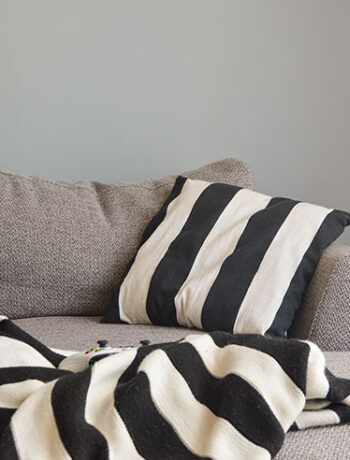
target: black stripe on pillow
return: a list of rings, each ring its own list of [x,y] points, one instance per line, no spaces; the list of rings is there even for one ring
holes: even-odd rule
[[[281,330],[287,331],[291,324],[297,309],[301,302],[305,289],[310,282],[316,266],[324,250],[336,239],[341,235],[344,229],[349,223],[349,214],[337,210],[333,210],[330,214],[327,215],[306,252],[293,278],[271,326],[267,332],[268,335],[280,335]]]
[[[280,198],[272,198],[266,208],[254,214],[250,219],[233,253],[225,260],[215,281],[208,295],[202,310],[202,325],[204,330],[232,330],[241,304],[267,250],[281,226],[290,212],[297,203],[297,201]],[[218,315],[218,303],[220,307],[220,315]]]
[[[178,325],[176,316],[175,297],[188,276],[200,248],[216,222],[227,205],[241,188],[223,184],[215,183],[206,188],[201,194],[194,205],[190,214],[179,235],[173,240],[163,258],[158,265],[153,275],[148,292],[146,308],[147,313],[152,323],[159,325]],[[160,285],[169,287],[165,292],[159,289]],[[203,222],[199,228],[197,222]]]
[[[179,196],[187,179],[181,176],[178,176],[172,189],[168,197],[159,211],[151,220],[145,229],[142,235],[139,247],[141,247],[165,218],[169,204],[178,196]],[[100,322],[103,323],[123,323],[120,317],[119,308],[115,308],[118,303],[120,288],[121,284],[125,279],[133,264],[137,254],[129,261],[119,285],[111,291],[108,307],[103,317]]]
[[[168,208],[171,202],[175,200],[179,196],[182,191],[184,185],[187,180],[184,176],[178,176],[172,189],[169,195],[163,205],[159,211],[151,220],[145,229],[142,236],[140,245],[144,244],[144,243],[151,235],[161,223],[165,219]]]

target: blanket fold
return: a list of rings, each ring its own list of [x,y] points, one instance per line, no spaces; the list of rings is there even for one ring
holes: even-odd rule
[[[0,322],[0,459],[119,459],[175,460],[188,459],[249,460],[272,459],[281,447],[288,430],[350,422],[350,380],[337,378],[326,368],[324,355],[317,346],[310,342],[290,339],[277,339],[251,334],[233,334],[218,332],[201,335],[190,335],[179,341],[153,345],[132,349],[104,358],[82,372],[74,373],[56,368],[64,356],[54,352],[24,332],[5,317]]]

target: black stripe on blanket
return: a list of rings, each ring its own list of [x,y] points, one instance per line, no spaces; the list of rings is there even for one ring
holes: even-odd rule
[[[89,424],[85,421],[85,408],[91,375],[91,367],[83,372],[67,376],[66,378],[58,380],[52,391],[51,402],[58,430],[63,443],[67,451],[72,458],[76,460],[108,460],[108,445],[103,435],[94,427]],[[79,428],[72,430],[72,427]]]
[[[3,433],[9,424],[11,420],[12,415],[15,413],[16,409],[12,409],[0,408],[0,433]],[[2,458],[1,456],[0,454],[0,458]],[[0,452],[1,454],[1,450]]]
[[[337,414],[341,423],[349,423],[350,421],[350,414],[349,407],[341,404],[333,404],[327,408],[331,410]]]
[[[36,350],[56,367],[65,357],[53,351],[40,342],[20,328],[14,323],[8,319],[4,319],[0,321],[0,335],[9,337],[10,338],[14,338],[25,343],[29,345]]]
[[[271,338],[253,334],[238,334],[234,335],[222,332],[213,332],[210,335],[217,346],[222,347],[231,344],[235,344],[255,349],[272,356],[278,363],[284,371],[305,394],[306,388],[306,373],[308,362],[308,358],[310,349],[307,343],[292,339]],[[298,353],[295,352],[298,348]]]
[[[17,452],[12,432],[10,428],[10,426],[9,426],[3,431],[5,432],[1,432],[2,434],[0,438],[0,447],[1,459],[4,460],[20,460],[20,458]],[[0,411],[0,415],[1,417],[1,413]]]
[[[326,369],[326,375],[330,385],[328,393],[326,399],[331,400],[329,401],[339,402],[346,398],[350,393],[350,380],[336,377],[332,372]]]
[[[179,341],[160,343],[146,346],[138,348],[135,358],[121,376],[118,382],[119,386],[120,385],[126,384],[137,372],[139,366],[143,359],[147,356],[152,352],[160,348],[162,349],[180,343],[180,339]]]
[[[167,460],[180,459],[197,460],[202,457],[194,454],[185,447],[172,427],[162,416],[157,409],[152,399],[150,392],[149,381],[145,373],[140,372],[126,385],[122,385],[118,386],[115,392],[115,405],[116,409],[122,418],[137,450],[141,456],[148,460]],[[153,448],[157,445],[157,449]]]
[[[269,451],[272,457],[276,454],[282,445],[284,438],[284,432],[279,422],[271,411],[265,400],[250,384],[238,375],[230,374],[219,380],[209,373],[198,353],[190,343],[182,343],[175,347],[167,347],[166,352],[174,366],[185,379],[196,399],[211,410],[214,414],[227,420],[246,438]],[[203,381],[207,382],[205,390],[201,384]],[[187,357],[185,361],[182,356]],[[244,412],[245,416],[241,417]]]
[[[31,379],[39,380],[43,382],[48,382],[58,378],[65,375],[71,374],[71,372],[69,371],[53,368],[49,368],[32,366],[17,366],[15,367],[10,367],[0,368],[0,379],[1,385],[6,384],[22,382]]]

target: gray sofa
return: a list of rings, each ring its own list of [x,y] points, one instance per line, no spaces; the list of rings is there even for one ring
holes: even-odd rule
[[[2,172],[0,176],[0,267],[0,313],[14,320],[16,324],[49,346],[60,349],[82,350],[94,345],[98,339],[108,339],[112,345],[136,345],[144,338],[154,343],[178,339],[189,333],[202,333],[182,328],[160,327],[145,325],[99,324],[112,288],[116,284],[136,248],[143,229],[150,218],[159,208],[172,187],[176,176],[169,176],[159,180],[149,179],[139,182],[125,182],[109,184],[87,181],[73,183],[59,182]],[[350,280],[350,248],[333,244],[323,254],[288,335],[314,341],[325,351],[328,366],[337,375],[350,378]],[[282,449],[276,459],[350,459],[350,425],[344,425],[289,433]],[[253,174],[241,160],[227,159],[182,174],[192,178],[229,183],[254,188]]]

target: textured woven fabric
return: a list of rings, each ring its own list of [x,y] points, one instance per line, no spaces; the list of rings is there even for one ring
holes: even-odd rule
[[[105,324],[100,323],[101,316],[55,316],[49,317],[26,318],[14,320],[14,323],[43,343],[50,347],[73,350],[83,350],[89,348],[96,343],[98,339],[106,339],[110,341],[111,346],[125,346],[129,345],[133,346],[138,345],[140,340],[147,339],[154,343],[178,340],[189,334],[202,334],[205,332],[198,330],[179,327],[169,327],[149,325]],[[331,371],[341,377],[346,377],[350,378],[350,351],[348,352],[326,352],[327,364]]]
[[[13,318],[35,316],[79,314],[94,315],[103,313],[112,288],[118,282],[127,263],[135,251],[145,225],[162,204],[174,183],[175,176],[169,176],[159,180],[149,179],[139,182],[122,182],[114,184],[105,184],[87,181],[72,183],[48,181],[44,179],[0,172],[0,297],[1,313]],[[230,183],[249,188],[253,186],[252,173],[241,160],[226,159],[183,174],[191,178]]]
[[[350,247],[338,245],[331,245],[323,254],[306,293],[303,304],[297,313],[289,334],[292,337],[308,338],[316,343],[324,350],[350,350]]]
[[[293,432],[288,433],[284,444],[275,458],[277,460],[344,460],[349,459],[350,445],[350,425],[333,426],[322,428],[311,428],[305,431]]]
[[[112,346],[134,346],[139,345],[140,340],[147,339],[154,343],[178,340],[189,334],[202,334],[202,331],[178,327],[158,327],[150,325],[101,324],[99,323],[101,316],[58,316],[56,317],[44,317],[20,319],[13,321],[21,328],[48,346],[61,349],[76,350],[82,350],[90,348],[100,339],[107,339]]]

